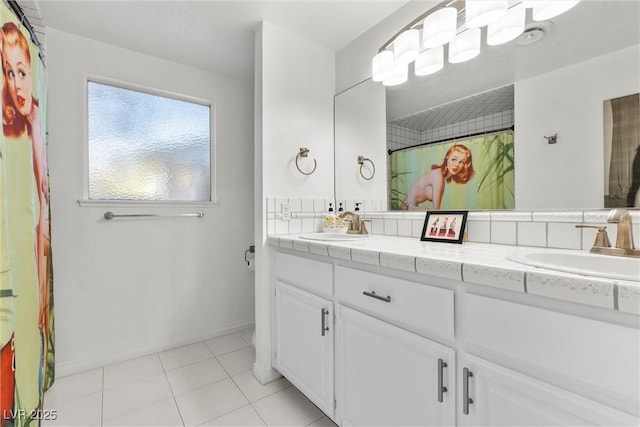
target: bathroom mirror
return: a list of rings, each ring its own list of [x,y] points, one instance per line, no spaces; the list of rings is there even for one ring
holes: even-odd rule
[[[603,104],[605,100],[639,92],[640,30],[637,18],[640,14],[640,1],[583,1],[566,13],[551,19],[551,24],[532,21],[529,10],[527,18],[527,29],[543,25],[546,35],[535,43],[522,46],[512,42],[498,46],[486,46],[486,29],[482,36],[482,50],[479,56],[465,63],[445,65],[444,69],[432,75],[422,77],[410,76],[409,81],[399,86],[386,88],[386,119],[390,122],[413,116],[419,112],[430,113],[438,111],[439,107],[496,89],[509,88],[514,91],[515,203],[515,209],[571,209],[602,208],[604,191]],[[347,151],[357,136],[352,134],[348,139],[336,131],[335,145],[336,159],[336,199],[350,199],[358,196],[351,189],[358,178],[353,172],[350,177],[344,175],[343,166],[338,164],[341,152]],[[363,95],[351,96],[350,91],[364,91],[362,84],[337,95],[336,104],[354,102],[353,106],[336,109],[336,125],[345,118],[340,116],[342,110],[360,111],[364,115],[373,106],[362,102]],[[384,181],[385,189],[366,196],[387,200],[387,160],[376,163],[376,176]],[[557,134],[556,144],[549,144],[547,137]],[[382,83],[369,82],[373,90]],[[370,149],[380,150],[380,144],[374,143]],[[363,145],[369,138],[364,136],[358,144]],[[439,126],[454,126],[445,120]]]

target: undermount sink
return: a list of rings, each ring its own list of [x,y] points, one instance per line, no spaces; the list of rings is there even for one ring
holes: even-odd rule
[[[359,240],[365,238],[369,236],[368,234],[357,234],[335,233],[328,233],[321,232],[317,233],[302,234],[298,238],[309,240],[322,241],[348,241]]]
[[[533,252],[507,258],[513,261],[531,266],[570,273],[614,279],[636,281],[640,281],[640,260],[636,258],[619,257],[586,253],[577,253],[577,254],[558,252]]]

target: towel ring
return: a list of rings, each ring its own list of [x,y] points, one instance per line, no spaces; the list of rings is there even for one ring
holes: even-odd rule
[[[314,164],[313,169],[309,172],[308,173],[301,170],[298,161],[300,157],[304,158],[308,157],[309,149],[307,148],[303,148],[301,147],[299,152],[296,156],[295,162],[297,170],[304,175],[310,175],[314,173],[316,169],[317,165],[316,159],[313,159]]]
[[[371,159],[363,157],[364,156],[358,156],[358,164],[360,164],[360,175],[366,180],[371,180],[375,175],[375,164],[373,163]],[[371,165],[373,170],[372,171],[371,176],[368,177],[364,175],[363,171],[363,167],[365,162],[369,162]]]

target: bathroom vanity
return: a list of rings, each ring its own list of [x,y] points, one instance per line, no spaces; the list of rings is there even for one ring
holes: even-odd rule
[[[300,239],[298,235],[269,236],[271,249],[272,347],[273,366],[339,425],[638,425],[640,421],[640,342],[638,308],[639,283],[553,272],[512,262],[507,257],[536,249],[487,244],[446,245],[393,236],[372,236],[362,240],[318,242]]]

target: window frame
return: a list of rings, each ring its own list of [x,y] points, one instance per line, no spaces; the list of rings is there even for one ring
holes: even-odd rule
[[[180,207],[184,206],[201,207],[216,207],[220,205],[218,198],[217,183],[216,126],[216,111],[215,106],[211,101],[165,90],[92,74],[85,74],[83,84],[83,197],[77,201],[80,206],[106,206],[167,207]],[[94,200],[89,198],[89,135],[88,122],[89,118],[88,105],[88,88],[89,82],[101,84],[148,94],[197,104],[209,107],[210,111],[210,130],[209,134],[210,138],[209,144],[210,148],[210,201],[134,200]]]

